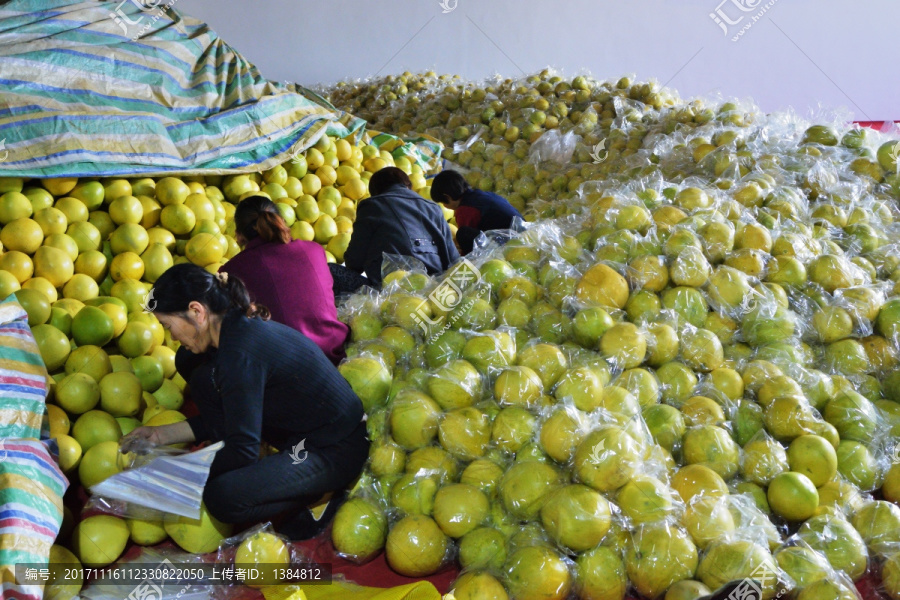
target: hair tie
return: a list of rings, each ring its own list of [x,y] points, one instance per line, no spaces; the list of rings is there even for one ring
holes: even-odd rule
[[[227,272],[223,272],[219,271],[221,272],[217,272],[215,276],[219,283],[224,286],[227,285],[228,281],[228,274]]]

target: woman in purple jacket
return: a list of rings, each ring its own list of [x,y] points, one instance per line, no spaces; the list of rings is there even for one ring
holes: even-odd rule
[[[238,204],[234,215],[236,240],[243,249],[219,270],[241,279],[250,293],[253,302],[266,307],[274,321],[288,325],[304,334],[317,344],[335,365],[345,357],[344,347],[349,331],[348,326],[338,320],[333,289],[333,280],[322,247],[317,243],[291,239],[290,231],[272,201],[263,196],[251,196]]]

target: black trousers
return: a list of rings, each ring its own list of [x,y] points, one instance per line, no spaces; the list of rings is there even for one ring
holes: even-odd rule
[[[257,463],[215,476],[207,481],[203,496],[206,507],[213,516],[225,523],[261,522],[280,517],[303,513],[309,505],[327,493],[343,490],[359,475],[368,456],[369,448],[365,422],[361,421],[356,430],[344,440],[336,440],[326,447],[309,447],[291,456],[292,448],[279,448],[280,452],[260,459]],[[194,368],[190,376],[191,396],[198,408],[211,435],[221,439],[224,435],[225,414],[212,378],[212,363],[208,361]]]
[[[369,285],[371,288],[371,281],[357,272],[343,265],[333,263],[329,263],[329,267],[333,280],[333,292],[336,297],[342,294],[349,294],[355,292],[364,286]]]

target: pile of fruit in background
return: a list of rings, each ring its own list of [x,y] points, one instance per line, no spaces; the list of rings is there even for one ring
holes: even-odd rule
[[[456,598],[621,598],[629,591],[643,597],[694,598],[729,581],[753,577],[767,599],[788,591],[800,599],[857,597],[853,583],[874,575],[888,597],[900,598],[900,469],[896,442],[900,427],[900,310],[897,232],[900,142],[844,123],[813,125],[791,114],[765,115],[749,104],[685,102],[653,83],[599,82],[583,76],[570,81],[545,72],[525,79],[478,83],[432,74],[395,76],[331,89],[333,103],[369,120],[375,128],[399,134],[426,133],[448,144],[444,157],[464,168],[471,185],[507,194],[537,224],[504,247],[491,245],[470,258],[479,272],[433,280],[420,273],[396,273],[381,295],[355,298],[341,307],[355,340],[341,369],[365,402],[373,448],[361,485],[337,516],[332,535],[337,550],[362,561],[384,549],[390,566],[405,575],[424,576],[455,560],[465,570],[454,586]]]

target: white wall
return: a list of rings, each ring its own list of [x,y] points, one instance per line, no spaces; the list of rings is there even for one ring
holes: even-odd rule
[[[723,0],[655,0],[442,0],[453,10],[444,14],[438,0],[383,0],[379,2],[356,0],[179,0],[177,9],[208,22],[223,38],[257,65],[266,78],[309,84],[428,69],[477,79],[490,75],[515,76],[553,66],[571,75],[586,71],[603,80],[634,72],[639,79],[654,78],[677,89],[683,98],[720,94],[726,97],[753,98],[766,112],[792,107],[806,117],[812,111],[846,108],[854,120],[900,120],[900,63],[897,27],[900,22],[900,3],[895,0]],[[709,15],[717,10],[731,21],[744,18],[725,35]],[[762,10],[764,14],[736,43],[729,39]],[[754,7],[745,13],[738,6]]]

